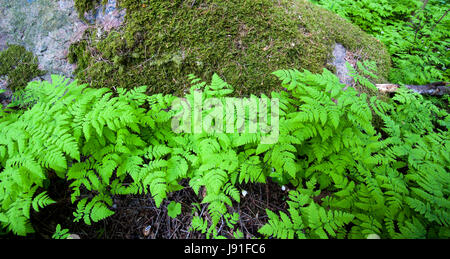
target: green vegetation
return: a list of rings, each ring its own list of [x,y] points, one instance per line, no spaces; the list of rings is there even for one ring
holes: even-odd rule
[[[352,88],[342,91],[344,85],[327,69],[321,74],[291,70],[280,70],[274,73],[287,91],[271,93],[271,98],[278,98],[280,103],[280,140],[273,144],[261,144],[264,133],[203,133],[199,134],[177,133],[172,130],[172,119],[180,110],[171,106],[176,97],[170,95],[146,95],[147,86],[128,90],[119,87],[115,93],[106,88],[94,89],[53,75],[52,82],[31,82],[25,90],[33,97],[28,110],[2,110],[0,117],[0,220],[3,227],[19,235],[25,235],[33,231],[29,221],[31,207],[36,211],[55,202],[45,193],[54,180],[52,174],[70,183],[71,201],[77,205],[73,220],[91,224],[112,215],[113,195],[150,194],[158,207],[174,192],[190,187],[208,206],[206,215],[192,213],[191,231],[203,232],[208,238],[242,237],[238,222],[239,215],[234,208],[241,198],[238,185],[242,183],[265,183],[269,180],[292,187],[289,197],[289,213],[267,211],[270,221],[259,230],[262,235],[283,238],[364,238],[374,233],[383,238],[450,238],[449,192],[450,138],[448,133],[450,118],[448,113],[404,88],[400,89],[393,98],[385,101],[359,93]],[[190,75],[192,86],[185,97],[192,103],[195,94],[202,95],[203,100],[214,97],[224,103],[226,97],[231,95],[233,89],[217,75],[213,75],[211,84],[202,83],[200,79]],[[225,236],[218,232],[219,222],[226,224],[221,227],[233,230],[233,236]],[[172,217],[179,212],[176,203],[170,208]],[[382,127],[375,127],[373,123],[377,118],[382,121]],[[247,125],[251,118],[245,111],[244,120]],[[198,204],[191,204],[193,212],[199,209]],[[210,113],[209,109],[202,112],[203,119]],[[232,118],[236,124],[239,118]]]
[[[83,40],[71,45],[68,59],[77,65],[77,82],[55,75],[50,82],[28,82],[34,74],[40,74],[34,57],[21,46],[11,46],[0,54],[0,75],[7,75],[20,98],[6,107],[0,107],[0,230],[23,236],[34,232],[32,215],[62,204],[67,210],[69,199],[73,209],[70,221],[91,225],[114,215],[117,196],[148,195],[157,207],[167,210],[168,219],[189,215],[190,225],[185,229],[208,238],[245,238],[240,217],[243,185],[274,184],[289,188],[285,209],[266,209],[267,222],[254,233],[258,238],[450,238],[450,117],[447,97],[426,98],[402,87],[390,96],[380,96],[374,82],[385,82],[388,78],[396,82],[421,83],[448,78],[448,33],[444,27],[448,22],[443,1],[405,1],[367,0],[313,1],[344,16],[347,20],[305,0],[177,1],[119,0],[118,5],[128,9],[124,28],[102,35],[95,29],[88,30]],[[221,125],[210,116],[227,105],[228,98],[238,96],[249,105],[256,100],[265,100],[253,107],[232,107],[236,114],[226,113],[225,121],[233,122],[235,133],[203,130],[199,133],[178,132],[174,120],[184,129],[199,126],[183,115],[178,96],[183,97],[192,113],[197,111],[193,102],[201,97],[203,107],[209,107],[213,99],[217,106],[202,110],[198,117],[215,129]],[[341,84],[329,65],[331,50],[336,42],[342,43],[359,61],[349,71],[356,84],[353,88]],[[250,115],[253,110],[278,116],[278,120],[269,116],[267,125],[254,133],[237,131],[256,119]],[[70,236],[66,222],[53,222],[53,239],[66,239]],[[76,7],[81,15],[92,9],[100,0],[76,0]],[[279,121],[279,137],[274,143],[265,143],[268,128],[273,130]],[[197,199],[175,200],[173,195],[188,190],[195,194]],[[65,186],[63,199],[54,196],[54,190]],[[18,78],[19,71],[26,71],[30,74]],[[381,40],[370,36],[349,21]],[[390,71],[390,52],[394,66]],[[14,85],[12,79],[24,79]]]
[[[173,201],[168,205],[167,210],[168,208],[168,215],[172,218],[176,218],[180,213],[181,215],[181,204]]]
[[[27,51],[23,46],[13,45],[9,45],[6,49],[0,52],[0,77],[5,76],[7,77],[7,86],[13,91],[17,91],[22,89],[26,86],[28,82],[37,77],[45,74],[44,71],[39,70],[38,66],[37,59],[32,53]]]
[[[268,94],[279,86],[274,78],[269,76],[272,71],[293,67],[320,73],[324,67],[333,70],[328,64],[332,58],[332,48],[336,42],[341,43],[351,51],[361,60],[371,59],[377,62],[380,83],[386,80],[390,66],[390,57],[384,45],[355,26],[336,15],[312,4],[305,0],[293,1],[250,0],[212,1],[157,1],[119,0],[119,5],[127,9],[124,28],[99,36],[96,29],[88,31],[85,40],[72,45],[69,60],[78,65],[76,73],[79,80],[95,88],[106,87],[112,89],[117,87],[130,88],[147,85],[150,93],[168,93],[182,96],[189,86],[189,81],[185,78],[189,74],[195,74],[204,80],[209,80],[215,71],[236,89],[235,94],[242,96],[263,93]]]
[[[58,224],[56,228],[55,232],[52,236],[53,239],[68,239],[70,235],[69,230],[67,229],[62,229],[60,224]]]
[[[109,1],[105,0],[75,0],[75,7],[79,15],[79,16],[82,20],[86,20],[84,14],[85,16],[85,13],[93,10],[99,3],[105,4]]]
[[[450,65],[450,58],[448,50],[450,46],[450,17],[448,13],[450,9],[450,2],[443,0],[430,0],[426,1],[416,0],[398,0],[394,1],[382,0],[311,0],[322,6],[339,14],[386,44],[392,57],[393,68],[388,79],[393,83],[418,84],[425,84],[435,81],[450,81],[449,69]]]

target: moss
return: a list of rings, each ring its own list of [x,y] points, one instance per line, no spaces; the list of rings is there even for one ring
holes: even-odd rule
[[[357,26],[349,23],[348,21],[341,17],[336,15],[330,11],[326,10],[307,1],[294,1],[294,10],[298,11],[304,9],[311,10],[304,12],[304,23],[309,22],[307,26],[308,30],[317,32],[319,37],[315,39],[323,38],[324,40],[331,41],[332,45],[336,42],[343,44],[346,49],[355,54],[355,56],[359,61],[368,60],[376,61],[377,69],[376,73],[379,78],[379,83],[385,83],[387,80],[391,66],[391,61],[390,56],[385,45],[375,38],[366,33]],[[327,51],[331,51],[330,46]]]
[[[89,11],[94,9],[95,5],[99,3],[101,1],[99,0],[75,0],[74,3],[75,8],[77,11],[79,15],[80,19],[86,20],[85,19],[84,14]]]
[[[24,88],[27,84],[30,81],[34,78],[44,75],[47,72],[41,71],[38,67],[37,59],[32,53],[27,51],[23,46],[15,45],[9,45],[6,50],[0,52],[0,76],[6,76],[8,86],[12,91],[16,91]]]
[[[119,0],[119,5],[127,9],[124,28],[97,39],[97,34],[90,31],[85,41],[72,49],[71,56],[78,63],[77,76],[80,80],[90,84],[94,87],[123,87],[128,88],[143,85],[149,86],[150,92],[181,94],[189,85],[187,75],[192,73],[208,81],[215,72],[236,88],[235,94],[243,96],[250,94],[267,93],[280,87],[277,79],[270,74],[275,70],[288,68],[307,69],[313,72],[321,72],[324,67],[330,68],[328,64],[331,59],[334,43],[339,42],[352,51],[359,54],[362,59],[371,59],[377,61],[380,78],[385,79],[390,66],[390,58],[383,44],[338,16],[304,0],[282,0],[278,1],[266,0],[203,0],[189,1]]]
[[[78,64],[77,69],[76,67],[75,73],[79,73],[81,68],[86,67],[88,64],[90,60],[90,56],[87,54],[89,54],[86,50],[87,46],[87,42],[86,41],[82,41],[72,44],[69,48],[69,50],[67,58],[69,62],[73,64],[76,63]]]
[[[109,1],[105,0],[75,0],[74,3],[75,8],[77,11],[79,15],[80,19],[86,21],[84,14],[87,12],[94,10],[97,5],[101,2],[103,4],[105,4]]]

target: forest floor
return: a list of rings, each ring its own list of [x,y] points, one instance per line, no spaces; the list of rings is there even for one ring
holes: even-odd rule
[[[63,228],[69,229],[69,233],[78,235],[82,239],[205,239],[206,235],[196,231],[189,231],[193,215],[192,204],[196,203],[200,204],[201,213],[206,213],[207,206],[201,204],[201,198],[189,187],[171,194],[158,209],[150,195],[138,195],[114,196],[114,204],[112,210],[116,211],[113,216],[92,225],[87,225],[83,221],[73,222],[73,212],[77,209],[70,201],[70,194],[68,186],[61,182],[60,186],[56,183],[48,193],[54,197],[59,197],[57,203],[46,207],[38,213],[32,212],[31,220],[36,232],[25,237],[20,237],[10,234],[5,238],[12,239],[51,239],[58,223]],[[266,208],[275,211],[287,211],[286,197],[290,187],[283,191],[278,184],[269,180],[268,184],[242,184],[237,187],[247,192],[246,196],[241,195],[241,202],[234,204],[234,208],[229,208],[231,212],[235,212],[240,215],[240,219],[236,226],[243,234],[245,239],[257,238],[262,237],[257,231],[267,222]],[[174,219],[168,216],[167,207],[171,200],[182,204],[182,213]],[[223,221],[218,226],[219,235],[229,238],[233,238],[233,234]],[[182,186],[188,186],[186,181]],[[62,189],[67,191],[61,194]]]

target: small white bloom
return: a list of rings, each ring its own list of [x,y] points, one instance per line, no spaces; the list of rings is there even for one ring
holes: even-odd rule
[[[242,194],[244,198],[247,194],[247,191],[246,190],[242,190]]]
[[[286,189],[286,187],[284,185],[281,187],[282,191],[285,191]]]

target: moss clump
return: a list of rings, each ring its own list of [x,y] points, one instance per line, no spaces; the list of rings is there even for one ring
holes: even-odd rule
[[[320,72],[330,61],[334,44],[338,42],[354,53],[359,53],[360,59],[373,59],[379,67],[378,76],[382,79],[386,78],[390,65],[390,57],[384,45],[355,26],[336,15],[304,0],[283,0],[279,1],[267,0],[198,0],[194,1],[174,0],[169,1],[157,0],[119,0],[119,6],[127,9],[125,25],[122,29],[100,37],[92,30],[88,32],[87,39],[71,49],[71,60],[78,63],[77,76],[80,80],[90,84],[94,87],[123,87],[128,88],[143,85],[149,86],[151,92],[181,94],[189,85],[187,75],[192,73],[206,81],[216,72],[236,89],[235,94],[243,96],[250,94],[268,93],[278,87],[277,79],[269,74],[275,70],[288,68],[307,69],[313,72]]]
[[[74,3],[75,8],[77,11],[79,15],[80,19],[86,21],[84,14],[89,11],[94,10],[97,5],[101,2],[101,3],[105,4],[109,1],[105,0],[75,0]]]
[[[9,45],[6,50],[0,52],[0,77],[5,76],[7,77],[7,81],[8,87],[13,91],[21,90],[26,86],[28,82],[35,78],[39,76],[43,76],[46,72],[39,69],[38,66],[37,59],[32,53],[27,51],[23,46],[15,45]]]

